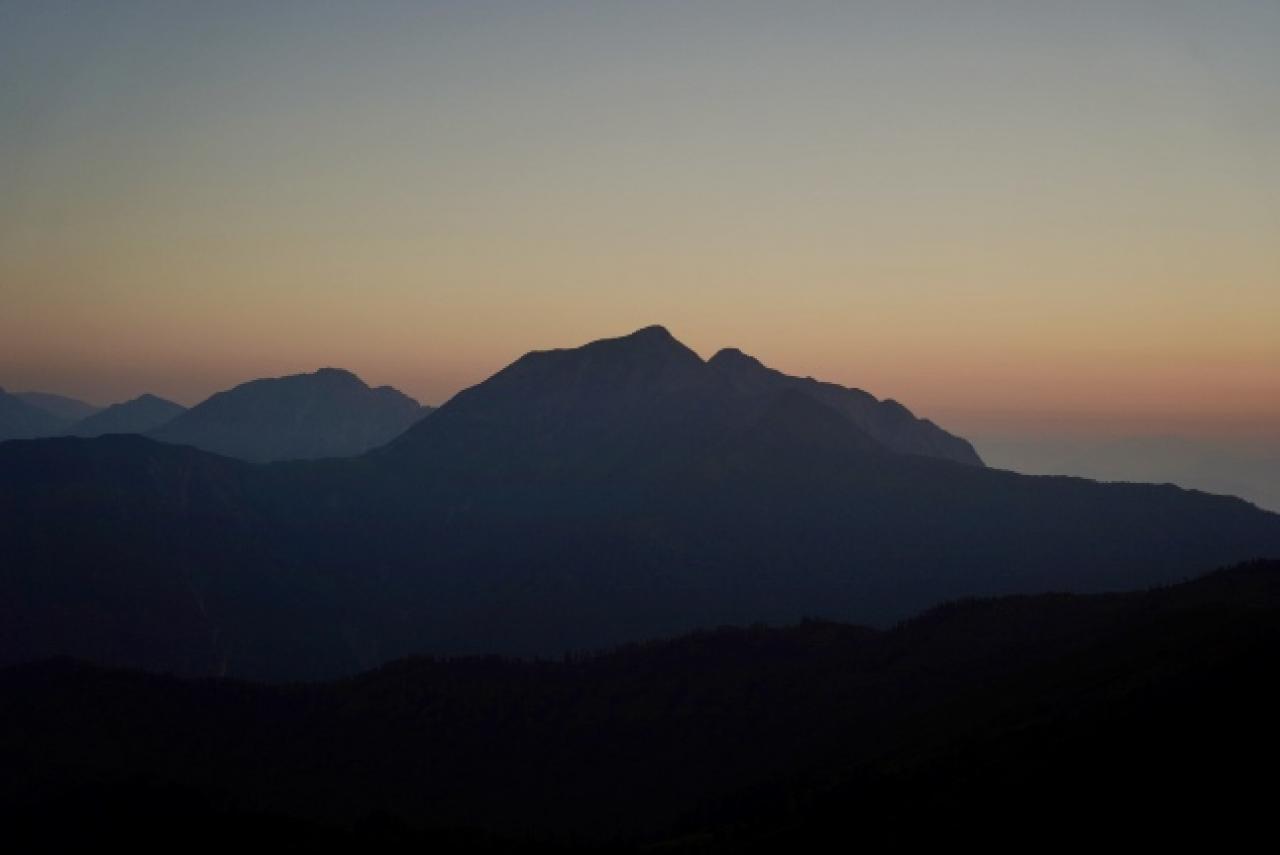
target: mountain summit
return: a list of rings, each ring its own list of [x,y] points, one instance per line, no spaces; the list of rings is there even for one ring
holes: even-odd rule
[[[431,410],[389,386],[371,388],[351,372],[334,368],[323,368],[313,373],[251,381],[214,395],[151,433],[154,438],[167,442],[186,445],[254,462],[355,456],[391,440]]]
[[[654,325],[620,337],[599,340],[574,348],[530,352],[483,383],[459,393],[428,423],[408,432],[397,445],[403,449],[416,445],[439,448],[453,445],[444,435],[456,430],[469,446],[478,432],[482,435],[504,428],[523,455],[534,454],[534,447],[562,441],[557,457],[589,447],[641,448],[663,433],[683,435],[684,442],[709,441],[748,427],[771,410],[772,399],[789,390],[826,406],[850,435],[871,439],[862,445],[896,453],[934,457],[979,466],[983,463],[969,443],[916,416],[894,400],[881,401],[861,390],[785,375],[734,348],[722,350],[707,363],[663,327]]]

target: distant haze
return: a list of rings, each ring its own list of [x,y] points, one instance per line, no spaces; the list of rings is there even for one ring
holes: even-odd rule
[[[3,3],[0,19],[0,386],[65,393],[102,405],[148,392],[189,405],[244,380],[339,365],[435,405],[525,353],[662,323],[705,356],[734,345],[793,375],[814,375],[893,399],[961,434],[1035,436],[1049,428],[1105,438],[1174,432],[1226,441],[1280,435],[1280,3],[1119,0],[1072,2],[505,2],[335,4]]]
[[[1230,441],[1162,436],[1144,436],[1107,439],[1084,437],[976,437],[973,441],[989,466],[1032,474],[1071,475],[1109,481],[1169,483],[1206,492],[1238,496],[1268,510],[1280,513],[1280,441]]]

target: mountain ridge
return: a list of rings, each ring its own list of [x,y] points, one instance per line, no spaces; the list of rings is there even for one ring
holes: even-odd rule
[[[358,457],[254,465],[140,437],[27,441],[0,445],[0,550],[10,557],[0,577],[0,662],[63,652],[188,673],[295,679],[347,674],[411,653],[553,655],[722,624],[783,623],[811,617],[885,626],[942,599],[1059,590],[1090,592],[1151,586],[1215,565],[1280,553],[1280,518],[1238,500],[1155,485],[1102,484],[1081,479],[1025,476],[942,458],[891,451],[808,388],[786,382],[748,395],[660,329],[642,335],[527,355],[455,397],[390,443]]]
[[[1268,678],[1280,649],[1280,562],[1234,566],[1176,585],[1131,593],[1000,598],[948,603],[887,630],[816,621],[780,627],[722,627],[549,662],[485,658],[399,660],[341,681],[282,686],[147,674],[62,659],[0,669],[0,816],[9,831],[101,840],[152,831],[167,844],[193,826],[242,838],[251,817],[270,816],[283,843],[311,831],[317,838],[448,842],[441,829],[469,828],[490,839],[482,851],[642,851],[664,845],[694,853],[820,849],[837,839],[877,844],[948,843],[962,830],[1019,847],[1071,809],[1055,840],[1182,840],[1194,833],[1219,844],[1265,832],[1267,793],[1236,771],[1243,756],[1265,766],[1280,756],[1273,724],[1279,709]],[[1158,822],[1174,806],[1187,821]],[[1010,811],[993,824],[992,803]],[[1213,736],[1187,741],[1189,731]]]
[[[26,401],[22,396],[8,393],[0,386],[0,441],[15,439],[29,439],[53,435],[64,429],[70,422],[66,419],[49,412]]]
[[[356,456],[389,441],[431,411],[390,386],[371,388],[352,372],[328,366],[311,373],[251,380],[216,394],[148,433],[154,438],[177,444],[184,444],[252,462]]]
[[[82,401],[78,399],[58,394],[43,392],[25,392],[15,395],[20,399],[61,419],[71,422],[80,420],[100,411],[102,407]]]
[[[439,434],[451,420],[466,418],[491,427],[505,421],[513,431],[579,430],[592,426],[620,437],[635,432],[636,426],[683,420],[690,427],[703,422],[719,421],[714,430],[723,430],[732,422],[747,423],[767,407],[770,394],[793,388],[832,408],[849,422],[851,431],[867,435],[893,452],[918,454],[982,466],[981,460],[968,443],[915,416],[895,400],[879,401],[864,391],[787,376],[732,348],[723,349],[707,362],[660,325],[649,325],[626,335],[593,341],[578,347],[531,351],[481,383],[460,392],[441,408],[436,419],[408,431],[391,446],[404,452],[418,442],[417,434]],[[742,369],[724,366],[734,356],[753,367],[748,377]]]
[[[901,453],[912,453],[952,460],[970,465],[983,466],[982,460],[969,442],[942,429],[928,419],[917,418],[910,410],[894,399],[880,400],[862,390],[816,380],[811,377],[795,377],[765,366],[760,360],[735,348],[723,348],[709,360],[708,364],[726,375],[745,392],[758,394],[767,389],[794,388],[819,400],[842,413],[866,433],[892,450]]]
[[[186,410],[183,406],[150,393],[145,393],[135,398],[109,406],[71,425],[67,431],[68,435],[87,437],[97,436],[108,433],[146,433],[162,426]]]

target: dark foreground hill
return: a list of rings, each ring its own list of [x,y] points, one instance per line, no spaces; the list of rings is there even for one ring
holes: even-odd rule
[[[1132,589],[1176,581],[1211,566],[1280,553],[1280,517],[1236,500],[1168,487],[1025,476],[889,449],[842,411],[795,387],[749,394],[659,328],[574,349],[531,354],[447,403],[388,446],[361,458],[254,465],[137,437],[42,440],[0,446],[0,664],[60,655],[181,673],[285,679],[346,675],[405,655],[479,653],[553,655],[726,624],[785,623],[809,617],[885,625],[943,600],[971,595]]]
[[[213,396],[153,431],[152,436],[166,442],[193,446],[200,449],[253,462],[355,456],[391,441],[431,410],[389,386],[370,388],[353,373],[329,367],[312,373],[251,381]]]
[[[618,850],[665,842],[664,852],[811,851],[820,844],[845,848],[973,843],[1001,847],[1209,845],[1231,849],[1268,830],[1273,812],[1267,781],[1279,758],[1273,671],[1280,652],[1280,562],[1243,565],[1173,588],[1133,594],[1017,597],[949,604],[886,632],[816,621],[786,628],[723,629],[561,662],[522,662],[497,659],[407,660],[340,682],[275,687],[219,680],[187,680],[57,661],[0,670],[0,797],[7,840],[38,832],[49,845],[66,840],[197,845],[234,842],[431,845],[437,851],[569,846]]]

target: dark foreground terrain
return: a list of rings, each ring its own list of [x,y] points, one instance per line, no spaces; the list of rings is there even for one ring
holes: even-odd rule
[[[536,662],[486,658],[404,660],[344,681],[283,686],[165,676],[55,660],[0,670],[0,793],[7,839],[57,845],[116,842],[181,851],[228,843],[312,847],[380,845],[416,851],[560,849],[672,851],[812,851],[817,848],[896,847],[943,843],[1028,848],[1237,844],[1272,830],[1278,748],[1274,666],[1280,659],[1280,562],[1254,562],[1149,593],[1012,597],[947,604],[885,632],[818,621],[785,628],[723,629],[564,661]]]

